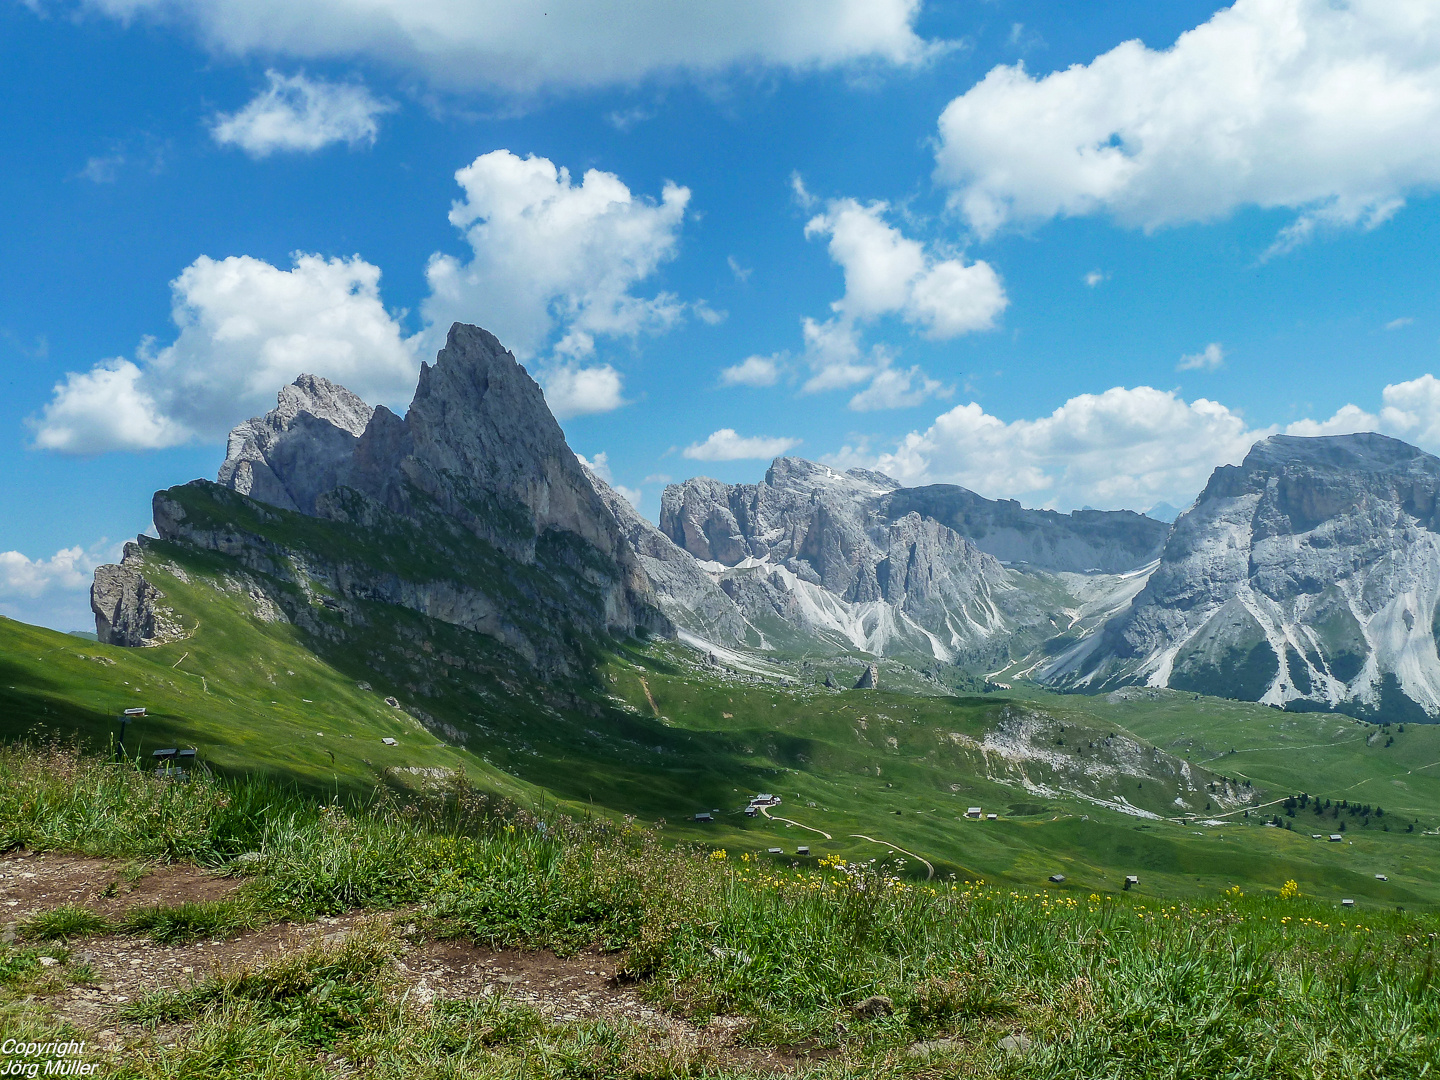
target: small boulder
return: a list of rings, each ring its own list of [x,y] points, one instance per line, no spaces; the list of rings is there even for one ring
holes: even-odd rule
[[[935,1053],[940,1053],[955,1049],[958,1045],[957,1040],[946,1038],[918,1041],[907,1046],[905,1052],[907,1057],[923,1058]]]
[[[875,1018],[892,1014],[894,1010],[893,1001],[884,995],[873,995],[856,1004],[852,1009],[853,1014],[859,1018]]]
[[[1019,1056],[1027,1052],[1032,1047],[1032,1042],[1026,1035],[1017,1033],[1005,1037],[1000,1040],[997,1046],[1008,1055]]]

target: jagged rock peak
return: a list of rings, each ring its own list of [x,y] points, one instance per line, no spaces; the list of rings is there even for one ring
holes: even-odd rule
[[[764,482],[772,488],[810,493],[822,490],[831,490],[874,495],[901,488],[899,482],[881,473],[869,470],[853,469],[842,473],[825,465],[799,458],[782,456],[774,459],[767,470]]]
[[[747,558],[810,559],[818,536],[809,531],[810,518],[823,505],[827,517],[844,516],[860,527],[901,520],[912,513],[946,526],[995,558],[1048,571],[1124,573],[1157,560],[1170,526],[1131,511],[1078,511],[1065,516],[1054,511],[1026,509],[1013,500],[990,500],[955,484],[907,488],[882,473],[859,469],[843,472],[796,457],[776,457],[761,483],[729,485],[703,476],[667,486],[662,496],[660,529],[696,557],[733,566]]]
[[[618,536],[612,519],[569,446],[537,383],[493,335],[480,327],[455,323],[434,365],[422,364],[418,386],[405,420],[409,454],[425,465],[430,477],[419,482],[437,496],[454,477],[524,505],[536,533],[554,526],[578,534],[609,556],[616,553]]]
[[[375,409],[344,387],[316,375],[303,374],[279,391],[276,409],[234,427],[228,438],[227,454],[217,476],[217,482],[259,500],[290,510],[313,513],[316,496],[334,487],[341,467],[350,459],[356,441],[371,421]]]
[[[1383,718],[1440,716],[1440,662],[1435,649],[1440,620],[1440,460],[1408,444],[1374,433],[1319,437],[1275,436],[1257,443],[1238,466],[1218,467],[1195,505],[1176,521],[1157,569],[1129,608],[1113,617],[1102,631],[1062,654],[1036,675],[1055,684],[1101,687],[1131,682],[1206,692],[1298,708],[1330,707]]]
[[[417,389],[404,419],[382,406],[372,409],[351,393],[323,379],[304,377],[282,391],[276,410],[236,428],[218,483],[260,502],[355,529],[358,538],[412,535],[417,527],[459,561],[474,550],[462,532],[487,544],[482,561],[493,553],[529,570],[509,582],[546,611],[542,619],[508,618],[498,598],[505,590],[469,581],[460,561],[454,572],[423,558],[399,573],[385,561],[332,564],[328,549],[276,559],[277,544],[267,535],[240,536],[187,516],[185,498],[157,492],[153,513],[161,538],[255,560],[269,574],[294,563],[343,600],[367,595],[497,638],[547,670],[565,670],[577,657],[573,644],[578,635],[648,631],[672,637],[676,627],[659,609],[653,585],[612,512],[568,446],[539,386],[490,332],[457,322],[433,364],[421,364]],[[558,602],[539,585],[549,578],[567,581],[565,602]],[[201,495],[222,513],[226,504]]]
[[[143,562],[140,545],[136,542],[126,542],[121,563],[103,565],[96,569],[90,595],[91,608],[96,617],[97,637],[101,643],[127,647],[148,647],[178,640],[186,635],[169,608],[159,603],[166,595],[143,576]]]

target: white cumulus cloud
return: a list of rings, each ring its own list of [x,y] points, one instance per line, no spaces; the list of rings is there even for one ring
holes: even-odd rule
[[[1216,465],[1239,462],[1255,440],[1275,432],[1275,428],[1253,429],[1244,418],[1223,405],[1203,398],[1187,402],[1173,392],[1142,386],[1076,396],[1044,417],[1005,422],[972,401],[941,414],[928,429],[909,433],[893,450],[876,455],[849,446],[827,461],[847,467],[858,465],[879,470],[908,484],[956,483],[990,497],[1019,497],[1031,505],[1122,507],[1150,506],[1162,500],[1184,506],[1202,488]]]
[[[704,461],[728,461],[748,459],[769,459],[780,455],[799,444],[800,440],[786,437],[741,436],[733,429],[725,428],[713,432],[704,442],[694,443],[682,450],[683,456],[688,459]]]
[[[781,359],[775,356],[769,357],[754,355],[747,358],[739,364],[724,368],[721,372],[721,384],[727,386],[740,385],[754,387],[765,387],[774,385],[779,379],[781,367]]]
[[[554,367],[542,373],[540,378],[550,410],[558,419],[612,411],[627,403],[623,397],[623,377],[610,364],[585,368],[569,365]]]
[[[404,406],[413,391],[419,364],[412,344],[379,299],[380,269],[356,257],[346,259],[296,253],[292,270],[283,270],[251,257],[198,258],[172,282],[172,316],[180,332],[173,343],[157,351],[147,340],[132,359],[118,358],[99,363],[87,372],[67,374],[40,415],[28,421],[38,448],[79,454],[164,448],[194,439],[220,440],[237,421],[272,408],[277,388],[308,371],[343,384],[367,400]]]
[[[1226,354],[1221,344],[1217,343],[1210,343],[1199,353],[1183,355],[1177,365],[1177,371],[1197,370],[1210,371],[1217,370],[1223,366]]]
[[[1409,381],[1387,385],[1382,389],[1380,409],[1374,413],[1354,404],[1343,405],[1334,415],[1324,421],[1300,420],[1287,426],[1286,433],[1303,436],[1330,435],[1374,431],[1407,441],[1431,453],[1440,454],[1440,380],[1428,373]]]
[[[944,387],[941,383],[926,376],[917,365],[906,371],[886,367],[876,375],[868,387],[851,398],[848,406],[854,411],[870,411],[912,407],[931,397],[949,398],[953,393],[953,389]]]
[[[908,433],[890,450],[876,453],[866,444],[845,447],[823,459],[834,466],[875,468],[908,484],[955,483],[990,497],[1020,498],[1028,504],[1068,509],[1085,505],[1107,508],[1134,508],[1165,503],[1184,507],[1202,490],[1216,466],[1239,463],[1255,441],[1277,433],[1308,437],[1378,431],[1440,455],[1440,380],[1428,372],[1412,380],[1384,386],[1375,412],[1351,402],[1324,420],[1304,419],[1285,425],[1252,426],[1243,415],[1218,402],[1202,398],[1186,401],[1176,393],[1143,386],[1075,396],[1045,417],[1004,421],[972,401],[941,414],[929,428]]]
[[[427,320],[440,336],[456,320],[485,325],[522,359],[536,355],[559,333],[554,350],[578,359],[592,352],[596,335],[629,336],[668,329],[682,317],[686,307],[673,294],[662,292],[651,298],[637,297],[631,290],[677,252],[679,232],[691,194],[688,189],[667,182],[658,202],[634,195],[616,175],[592,169],[576,184],[567,169],[543,158],[499,150],[483,155],[455,174],[465,198],[453,205],[449,220],[464,233],[473,255],[469,263],[441,253],[432,256],[426,273],[432,292],[422,308]]]
[[[94,621],[88,605],[88,592],[95,566],[118,556],[118,552],[109,550],[107,542],[102,541],[86,549],[78,545],[60,550],[48,558],[31,559],[19,551],[0,552],[0,615],[65,631],[76,629],[93,629]]]
[[[833,201],[824,214],[813,216],[804,229],[807,237],[828,236],[828,252],[845,274],[845,295],[831,306],[842,319],[862,323],[889,314],[898,314],[928,337],[943,340],[971,331],[990,329],[1008,302],[997,272],[985,261],[967,263],[961,258],[938,258],[884,220],[889,205],[879,201],[864,206],[852,198]]]
[[[823,321],[806,317],[802,322],[806,359],[813,373],[802,389],[815,393],[870,382],[872,386],[851,398],[851,409],[864,410],[910,406],[943,391],[942,384],[918,371],[893,371],[894,351],[883,345],[865,346],[864,329],[884,316],[897,316],[925,337],[939,341],[990,328],[1009,303],[998,273],[985,261],[966,262],[962,256],[941,257],[887,222],[888,205],[882,201],[863,205],[849,198],[830,201],[824,213],[813,216],[805,226],[806,237],[828,237],[828,253],[844,274],[845,294],[831,305],[833,316]]]
[[[142,15],[193,26],[212,49],[233,54],[314,58],[368,56],[420,75],[438,86],[529,93],[539,89],[634,83],[647,77],[680,74],[711,76],[739,68],[776,67],[804,70],[863,62],[916,65],[936,50],[913,33],[922,0],[751,0],[738,4],[634,0],[621,4],[600,4],[578,0],[456,2],[452,0],[80,0],[85,7],[127,20]]]
[[[936,179],[952,189],[952,203],[980,236],[990,235],[1008,223],[1102,213],[1145,229],[1221,218],[1240,207],[1286,208],[1298,213],[1272,250],[1280,251],[1304,240],[1321,224],[1374,226],[1390,217],[1411,193],[1440,185],[1440,62],[1440,6],[1429,0],[1238,0],[1161,51],[1130,40],[1091,61],[1036,79],[1020,64],[998,67],[944,109],[939,121]]]
[[[222,145],[235,145],[258,159],[279,151],[314,151],[335,143],[373,144],[378,136],[378,117],[396,107],[375,97],[361,84],[332,82],[308,77],[301,73],[290,77],[271,69],[265,73],[269,85],[236,113],[218,115],[210,126],[213,139]]]
[[[339,259],[297,252],[288,271],[251,257],[198,258],[172,282],[172,315],[179,335],[163,349],[146,339],[131,358],[117,357],[65,376],[39,414],[27,420],[37,448],[74,453],[159,449],[198,439],[218,442],[236,422],[271,408],[277,388],[306,371],[341,383],[368,401],[403,410],[413,393],[420,357],[439,347],[453,321],[483,325],[532,367],[557,417],[610,411],[625,404],[622,372],[595,357],[597,337],[632,337],[672,327],[689,310],[711,325],[725,317],[702,302],[684,304],[669,292],[643,297],[634,288],[675,254],[689,191],[667,183],[658,202],[635,196],[615,175],[591,169],[578,184],[548,160],[499,151],[484,155],[456,174],[466,196],[452,206],[449,220],[464,232],[474,255],[468,263],[437,253],[426,267],[432,292],[423,305],[424,326],[411,337],[380,299],[380,269],[357,256]]]

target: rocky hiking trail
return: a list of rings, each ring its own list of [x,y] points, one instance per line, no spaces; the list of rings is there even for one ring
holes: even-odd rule
[[[353,913],[306,923],[281,922],[220,939],[204,939],[183,944],[163,944],[145,936],[123,933],[80,938],[54,949],[70,965],[88,965],[92,975],[42,999],[56,1022],[74,1025],[100,1050],[113,1053],[151,1042],[170,1043],[181,1032],[181,1025],[144,1026],[122,1018],[122,1007],[146,994],[162,990],[180,990],[218,972],[259,964],[314,945],[337,946],[366,921],[391,919],[401,932],[396,970],[408,986],[407,997],[423,1009],[438,999],[460,1000],[501,995],[558,1023],[604,1018],[625,1021],[649,1030],[656,1041],[687,1049],[708,1048],[718,1063],[780,1074],[806,1062],[806,1051],[753,1049],[734,1044],[751,1023],[742,1017],[719,1016],[702,1026],[669,1015],[643,1002],[636,987],[616,978],[617,957],[587,950],[564,958],[547,951],[483,948],[462,941],[419,941],[403,912]],[[243,880],[184,865],[143,866],[111,860],[22,852],[0,857],[0,907],[5,943],[16,942],[19,923],[63,904],[80,904],[112,920],[144,906],[222,900],[238,890]]]

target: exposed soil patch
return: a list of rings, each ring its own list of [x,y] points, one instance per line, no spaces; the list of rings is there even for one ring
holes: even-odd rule
[[[53,854],[21,853],[0,857],[0,923],[13,922],[67,903],[80,904],[112,919],[132,909],[160,904],[166,905],[223,899],[239,887],[242,882],[186,865],[159,865],[143,868],[140,873],[127,874],[125,865],[114,861]]]
[[[148,938],[128,935],[103,935],[71,942],[70,964],[89,964],[94,980],[87,986],[74,986],[46,1000],[57,1017],[96,1034],[101,1048],[119,1049],[125,1038],[140,1035],[139,1029],[118,1020],[119,1007],[155,990],[183,988],[220,970],[274,958],[286,951],[305,947],[317,938],[338,942],[361,916],[351,915],[302,925],[282,923],[247,932],[228,940],[203,940],[182,944],[160,944]]]
[[[801,1047],[789,1053],[737,1046],[750,1024],[741,1017],[718,1017],[701,1027],[646,1005],[633,985],[616,980],[616,956],[589,951],[561,958],[549,952],[486,948],[455,941],[404,944],[396,964],[417,1004],[500,995],[533,1008],[558,1024],[605,1017],[625,1020],[653,1031],[657,1041],[708,1050],[717,1064],[783,1073],[808,1056]],[[70,965],[89,965],[94,977],[87,985],[73,985],[44,999],[55,1018],[91,1034],[98,1049],[114,1051],[146,1037],[175,1037],[170,1025],[152,1033],[120,1020],[121,1007],[150,992],[183,988],[220,970],[259,963],[314,943],[339,944],[369,914],[355,913],[303,924],[279,923],[229,938],[168,945],[134,935],[103,935],[70,942]],[[186,866],[160,866],[132,883],[125,880],[123,863],[74,857],[16,855],[0,860],[0,919],[18,920],[65,903],[81,903],[110,917],[147,904],[222,899],[240,883]],[[404,913],[388,913],[400,931],[408,928]]]

